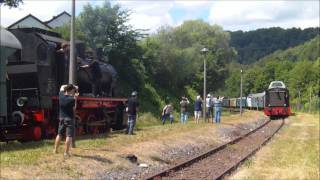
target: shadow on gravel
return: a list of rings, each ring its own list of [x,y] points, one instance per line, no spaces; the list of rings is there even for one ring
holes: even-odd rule
[[[223,125],[228,125],[239,129],[246,130],[249,128],[243,126],[246,126],[241,124],[236,125],[238,124],[228,123],[219,123]]]
[[[113,163],[112,161],[105,158],[99,156],[95,156],[83,155],[73,154],[73,156],[82,158],[94,160],[100,162],[111,164]]]

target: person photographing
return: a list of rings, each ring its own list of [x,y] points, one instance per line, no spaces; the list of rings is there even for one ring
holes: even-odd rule
[[[64,156],[68,157],[70,156],[70,152],[69,152],[72,141],[74,134],[75,129],[74,124],[74,111],[76,108],[76,98],[79,94],[78,91],[78,87],[71,84],[67,84],[69,85],[62,85],[60,89],[59,96],[59,123],[58,132],[55,141],[54,153],[58,153],[58,149],[63,131],[66,130],[66,134],[65,149]]]

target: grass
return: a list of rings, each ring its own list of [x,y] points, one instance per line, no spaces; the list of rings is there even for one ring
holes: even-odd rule
[[[245,165],[237,172],[229,179],[303,179],[319,179],[319,161],[320,163],[319,154],[319,115],[315,115],[303,113],[298,113],[297,115],[289,118],[285,127],[280,132],[268,145],[258,152],[256,156],[254,157],[250,166]]]
[[[52,154],[54,140],[46,140],[38,142],[28,142],[22,144],[18,142],[11,142],[8,144],[0,143],[1,151],[1,178],[25,179],[29,177],[34,178],[46,179],[49,177],[53,179],[65,179],[94,178],[97,172],[104,172],[116,169],[128,169],[133,165],[123,158],[126,154],[134,154],[138,156],[140,162],[145,162],[149,164],[162,164],[167,162],[161,158],[161,153],[166,152],[170,149],[180,147],[187,144],[192,144],[196,146],[206,146],[217,142],[215,131],[216,127],[227,127],[230,125],[222,124],[218,126],[206,123],[194,124],[193,118],[189,118],[189,122],[185,124],[178,123],[161,125],[161,121],[155,118],[150,114],[143,114],[139,119],[137,129],[134,136],[129,136],[119,133],[104,134],[95,136],[84,136],[77,139],[77,148],[70,150],[73,155],[70,159],[64,159],[62,154],[63,150],[63,146],[59,147],[60,154]],[[254,119],[262,113],[249,112],[244,114],[243,119],[236,115],[230,115],[222,117],[222,122],[235,124]]]

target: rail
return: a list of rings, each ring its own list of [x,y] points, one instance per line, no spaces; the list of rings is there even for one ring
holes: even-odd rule
[[[154,179],[161,179],[161,177],[165,177],[169,175],[171,173],[176,172],[193,164],[201,160],[206,158],[215,153],[225,148],[230,145],[234,144],[238,142],[246,137],[262,128],[272,121],[268,120],[261,125],[255,129],[229,142],[209,150],[199,155],[193,157],[183,162],[176,165],[170,167],[164,170],[151,175],[143,179],[149,180]],[[218,175],[215,179],[219,179],[221,178],[234,169],[242,162],[255,153],[258,149],[256,149],[244,158],[241,159],[236,165],[229,168],[222,173]],[[263,141],[263,145],[276,133],[277,133],[284,123],[284,119],[283,121],[279,128],[264,142]]]

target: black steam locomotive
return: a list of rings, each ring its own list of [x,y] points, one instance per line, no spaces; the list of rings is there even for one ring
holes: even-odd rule
[[[8,140],[12,139],[25,140],[37,140],[55,135],[58,122],[58,100],[57,96],[59,89],[62,84],[67,84],[69,72],[69,56],[68,46],[65,40],[57,33],[35,28],[17,28],[9,31],[22,43],[22,50],[16,52],[7,58],[7,116],[5,121],[0,122],[0,126],[1,130],[0,135],[1,140]],[[120,129],[125,125],[123,109],[126,99],[113,97],[117,73],[111,65],[100,60],[90,52],[86,52],[84,43],[79,41],[76,44],[77,61],[76,70],[77,83],[80,90],[80,95],[77,102],[76,119],[77,134],[94,133],[104,132],[111,128],[116,129]]]

